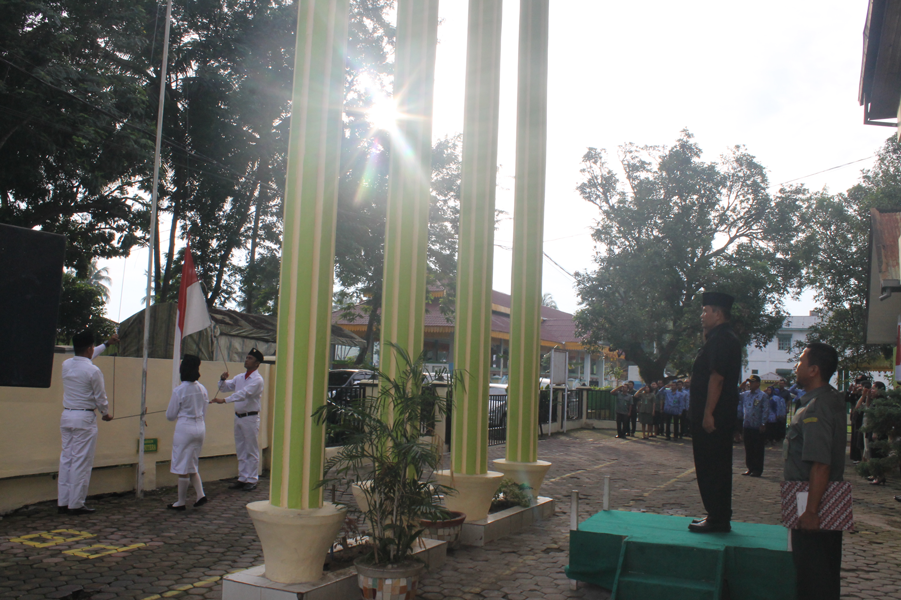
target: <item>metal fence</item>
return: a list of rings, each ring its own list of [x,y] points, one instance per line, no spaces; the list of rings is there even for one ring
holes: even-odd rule
[[[615,420],[615,397],[607,390],[592,390],[584,390],[584,394],[587,404],[587,419],[592,420]]]
[[[566,412],[566,421],[582,421],[583,405],[583,395],[579,389],[574,391],[568,391],[569,397],[566,403],[567,407]]]
[[[488,432],[488,445],[491,446],[501,445],[506,443],[507,435],[507,395],[489,395]]]

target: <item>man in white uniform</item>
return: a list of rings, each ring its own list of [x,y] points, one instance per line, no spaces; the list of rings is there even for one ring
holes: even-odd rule
[[[98,367],[91,362],[95,351],[93,333],[86,331],[73,336],[73,343],[76,356],[65,361],[62,366],[62,374],[64,391],[63,406],[60,425],[62,444],[58,481],[58,512],[62,514],[89,514],[96,511],[84,505],[88,491],[98,432],[95,410],[100,412],[104,421],[111,421],[112,417],[108,412],[108,406],[103,375]]]
[[[237,375],[234,379],[228,380],[229,372],[221,374],[219,390],[235,392],[226,399],[213,399],[215,403],[235,403],[235,413],[234,430],[239,476],[238,481],[229,488],[250,491],[256,489],[259,475],[260,452],[259,447],[260,412],[264,381],[257,369],[263,360],[263,354],[253,347],[247,355],[244,365],[247,370],[244,374]]]

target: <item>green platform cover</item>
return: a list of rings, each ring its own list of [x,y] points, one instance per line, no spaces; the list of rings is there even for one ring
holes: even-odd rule
[[[595,584],[613,590],[615,600],[665,598],[669,600],[704,598],[742,600],[795,599],[795,571],[788,545],[788,531],[780,526],[732,522],[732,532],[725,534],[696,534],[688,531],[689,518],[636,512],[604,511],[581,523],[578,530],[570,533],[570,562],[565,571],[569,578]]]

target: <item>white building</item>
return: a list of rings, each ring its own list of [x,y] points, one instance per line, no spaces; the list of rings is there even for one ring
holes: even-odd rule
[[[796,364],[797,348],[797,343],[806,341],[808,332],[811,326],[819,320],[817,316],[790,316],[785,319],[782,327],[764,349],[758,348],[752,344],[747,347],[747,354],[748,364],[742,368],[742,381],[753,375],[758,375],[765,380],[773,379],[772,374],[784,377],[792,372]]]

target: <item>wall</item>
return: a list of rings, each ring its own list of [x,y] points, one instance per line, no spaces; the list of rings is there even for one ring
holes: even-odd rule
[[[55,354],[51,388],[45,389],[21,388],[0,388],[0,411],[4,415],[0,427],[0,514],[33,502],[55,499],[60,446],[59,420],[62,409],[62,362],[73,354]],[[93,362],[103,371],[113,422],[103,422],[98,418],[99,432],[89,495],[134,490],[138,438],[142,372],[142,359],[102,356]],[[148,370],[147,410],[145,438],[158,438],[158,452],[145,454],[147,488],[175,483],[168,471],[175,423],[167,421],[164,412],[171,396],[172,360],[150,359]],[[202,450],[201,475],[210,480],[236,474],[235,447],[233,433],[233,405],[211,404],[207,409],[205,442]],[[268,384],[274,374],[274,365],[263,364],[259,372],[267,382],[264,394],[260,439],[261,448],[269,448],[273,387]],[[225,367],[222,363],[204,362],[201,366],[201,383],[207,387],[210,398],[214,398],[216,383]],[[232,376],[244,371],[242,364],[229,362],[228,369]],[[157,463],[154,474],[149,465]]]

